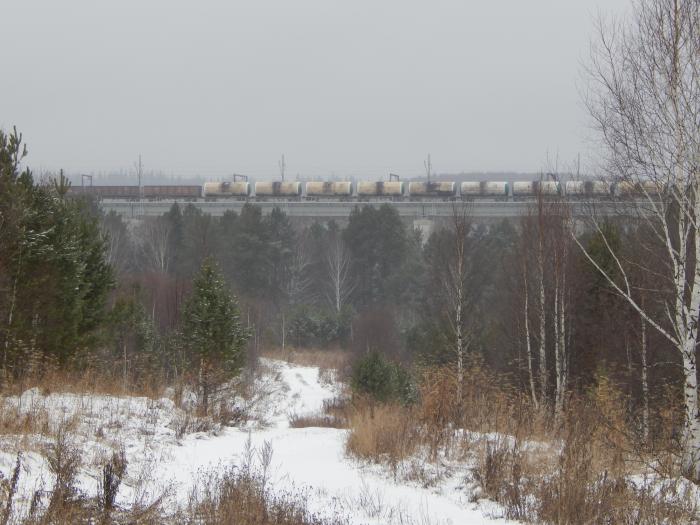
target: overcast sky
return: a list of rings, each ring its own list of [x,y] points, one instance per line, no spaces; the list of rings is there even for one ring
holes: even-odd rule
[[[628,0],[254,0],[248,1],[102,0],[0,0],[0,128],[19,127],[30,148],[29,164],[36,169],[65,169],[71,172],[96,172],[131,167],[140,152],[146,168],[190,176],[221,177],[234,171],[258,176],[276,174],[279,155],[285,153],[289,175],[421,173],[426,153],[431,153],[436,172],[483,171],[536,171],[542,168],[547,152],[569,162],[585,151],[588,121],[578,95],[579,67],[586,56],[597,10],[620,12]]]

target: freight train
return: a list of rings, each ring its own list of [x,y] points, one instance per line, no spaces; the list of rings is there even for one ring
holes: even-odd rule
[[[138,186],[91,186],[70,188],[73,194],[87,193],[103,200],[182,200],[186,201],[247,200],[253,201],[286,200],[290,201],[341,200],[367,201],[380,200],[518,200],[531,199],[540,195],[548,197],[561,196],[598,199],[631,197],[646,194],[658,194],[660,189],[654,184],[611,183],[596,180],[542,181],[467,181],[459,183],[448,181],[414,181],[408,182],[392,180],[388,181],[315,181],[303,182],[265,181],[252,184],[246,181],[220,182],[206,182],[202,185],[158,185],[142,186],[140,192]]]

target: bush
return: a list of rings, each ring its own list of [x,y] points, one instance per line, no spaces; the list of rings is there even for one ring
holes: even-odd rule
[[[351,387],[355,393],[368,395],[378,402],[399,401],[405,405],[416,401],[416,386],[409,372],[400,365],[391,362],[377,352],[372,351],[355,363],[351,376]]]
[[[298,347],[327,347],[331,345],[344,343],[348,337],[351,317],[351,312],[345,309],[339,313],[325,309],[314,308],[304,305],[296,308],[291,312],[287,327],[287,336],[292,343]]]

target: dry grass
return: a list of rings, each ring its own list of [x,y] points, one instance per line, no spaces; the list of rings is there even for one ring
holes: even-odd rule
[[[421,404],[424,422],[434,430],[450,425],[480,433],[495,432],[513,435],[519,438],[536,439],[551,435],[551,423],[548,411],[535,408],[528,397],[516,389],[509,386],[508,380],[490,371],[477,360],[473,360],[464,371],[461,389],[463,394],[461,400],[455,395],[459,390],[457,375],[453,369],[445,367],[424,369],[421,375],[420,384]]]
[[[164,378],[157,376],[150,376],[138,382],[125,381],[120,374],[108,373],[104,370],[97,368],[88,368],[77,370],[68,370],[49,367],[39,373],[17,379],[9,379],[2,382],[0,394],[5,396],[18,395],[31,388],[38,388],[42,394],[47,395],[54,393],[92,394],[118,396],[128,395],[156,399],[162,397],[164,392],[168,385]]]
[[[612,463],[609,469],[596,467],[596,456],[603,454],[595,437],[597,429],[585,415],[581,419],[572,417],[566,422],[561,451],[545,458],[533,454],[513,439],[498,439],[485,442],[478,456],[472,475],[482,494],[503,505],[506,517],[532,523],[559,524],[588,524],[599,523],[622,524],[687,524],[699,522],[697,495],[692,487],[679,478],[659,480],[645,479],[634,481],[621,469]]]
[[[16,482],[19,475],[22,458],[19,454],[13,476],[7,487],[2,487],[4,494],[7,498],[0,521],[2,525],[14,524],[25,525],[116,523],[160,523],[163,516],[160,497],[147,506],[135,505],[128,509],[118,508],[115,504],[116,495],[126,469],[126,461],[123,451],[117,452],[101,466],[102,476],[97,494],[91,495],[85,494],[77,488],[77,479],[83,465],[83,452],[77,443],[71,427],[62,425],[56,432],[55,438],[45,446],[43,451],[52,480],[50,490],[36,489],[31,496],[29,509],[25,509],[22,515],[13,515],[13,503],[16,496]],[[4,485],[1,478],[0,485]]]
[[[242,465],[202,473],[184,506],[175,510],[167,510],[162,506],[163,494],[148,504],[136,504],[127,508],[118,507],[115,502],[117,493],[127,466],[123,452],[116,453],[103,464],[101,481],[96,494],[84,494],[76,488],[77,475],[81,465],[80,451],[76,447],[70,434],[62,431],[53,443],[48,446],[46,452],[53,481],[52,490],[35,492],[29,511],[22,516],[10,517],[20,466],[19,458],[14,477],[9,480],[0,479],[0,488],[8,498],[0,508],[0,525],[99,524],[150,524],[169,523],[221,525],[237,524],[276,525],[341,525],[347,522],[336,512],[333,518],[322,517],[309,511],[307,505],[308,494],[300,491],[277,491],[270,485],[269,472],[272,456],[272,447],[267,443],[259,450],[254,450],[249,441],[242,455]]]
[[[51,429],[49,413],[45,406],[37,406],[25,411],[16,405],[8,402],[3,398],[0,398],[0,436],[5,435],[18,435],[37,434],[43,436],[51,434]]]
[[[350,418],[350,431],[346,444],[346,450],[348,454],[359,458],[389,465],[395,474],[401,462],[409,458],[415,454],[421,442],[421,434],[415,411],[411,408],[394,405],[382,405],[362,404]]]
[[[265,443],[260,450],[254,450],[249,439],[243,452],[241,466],[231,467],[219,472],[209,472],[202,476],[198,485],[192,490],[187,507],[178,514],[176,523],[200,523],[210,525],[248,524],[263,525],[341,525],[347,522],[339,517],[328,519],[310,512],[307,507],[307,495],[302,492],[284,492],[274,491],[270,485],[269,474],[273,451],[269,442]]]
[[[229,469],[215,476],[213,481],[199,487],[192,495],[187,509],[181,513],[176,521],[182,523],[198,523],[210,525],[247,524],[266,525],[332,525],[344,523],[340,518],[328,520],[308,511],[306,504],[306,496],[302,493],[272,493],[265,484],[266,480],[260,476],[237,469]]]
[[[310,427],[327,428],[346,428],[346,424],[345,422],[327,414],[318,414],[300,415],[292,414],[289,418],[289,423],[291,428],[306,428]]]
[[[698,512],[698,489],[678,476],[678,469],[668,466],[678,461],[668,438],[643,447],[635,435],[625,398],[616,387],[603,377],[588,394],[570,397],[566,413],[554,418],[549,407],[535,407],[526,396],[507,386],[507,382],[487,371],[476,362],[465,373],[461,400],[454,394],[460,390],[456,377],[450,370],[437,368],[424,370],[419,379],[420,400],[415,407],[355,403],[346,448],[347,453],[360,459],[388,465],[396,476],[400,464],[414,466],[401,472],[406,478],[424,480],[414,465],[442,465],[448,458],[472,462],[471,479],[475,486],[474,499],[484,496],[499,502],[508,518],[535,523],[569,524],[590,523],[653,524],[700,523]],[[668,415],[668,427],[675,416]]]
[[[292,428],[317,427],[334,428],[348,428],[351,415],[355,410],[349,399],[343,395],[323,401],[323,408],[320,413],[299,415],[300,414],[291,414],[289,417],[289,423]]]

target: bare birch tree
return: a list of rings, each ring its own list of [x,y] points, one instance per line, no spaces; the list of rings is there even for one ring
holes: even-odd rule
[[[146,267],[160,273],[167,273],[171,257],[169,240],[171,232],[171,227],[168,221],[163,218],[159,217],[146,219],[140,226],[137,233],[139,251]]]
[[[591,86],[586,95],[586,102],[607,151],[606,168],[609,176],[636,189],[641,196],[640,217],[648,226],[650,241],[660,245],[666,272],[663,276],[656,275],[657,290],[655,297],[661,308],[653,308],[639,300],[622,256],[606,240],[605,244],[614,259],[620,278],[616,278],[600,266],[580,244],[589,261],[606,277],[611,287],[637,311],[643,322],[663,335],[675,349],[683,368],[685,417],[683,451],[683,466],[686,476],[700,480],[700,415],[698,411],[697,352],[700,305],[700,120],[700,3],[695,0],[636,0],[634,14],[626,21],[600,24],[599,36],[592,47],[591,62],[586,73]],[[598,233],[603,231],[594,220]]]
[[[339,235],[331,241],[330,247],[326,259],[326,266],[329,292],[327,296],[329,302],[333,307],[337,313],[340,313],[343,307],[348,301],[355,287],[351,272],[352,262],[349,250],[348,250]]]
[[[468,282],[470,270],[468,247],[470,234],[472,226],[470,207],[465,203],[454,206],[452,216],[453,241],[449,251],[446,255],[442,275],[442,286],[447,313],[447,318],[452,334],[452,343],[457,375],[457,397],[460,403],[462,398],[466,352],[468,347],[467,318],[467,311],[470,292],[468,288]]]
[[[105,256],[107,263],[111,265],[118,274],[124,271],[128,263],[129,241],[129,237],[126,225],[122,221],[120,217],[113,211],[103,217],[101,225],[101,229],[103,236],[106,240],[106,251]]]
[[[523,296],[523,326],[530,393],[535,406],[546,406],[553,400],[554,415],[559,418],[563,412],[569,385],[569,375],[571,327],[570,303],[573,281],[571,268],[572,260],[570,256],[572,241],[569,233],[572,229],[569,207],[558,197],[545,198],[540,194],[527,215],[522,218],[521,244],[519,250]],[[531,297],[535,298],[531,305]]]
[[[298,241],[289,265],[289,275],[286,288],[286,295],[288,303],[292,305],[299,304],[310,299],[312,284],[313,284],[310,273],[311,262],[306,238],[302,236]]]
[[[526,251],[527,237],[521,234],[522,245],[520,246],[522,270],[523,300],[524,334],[528,374],[531,398],[535,408],[539,406],[535,375],[534,358],[530,328],[530,294],[529,285],[530,281],[528,277],[529,271],[528,257]]]
[[[548,377],[547,362],[546,341],[547,337],[546,324],[546,319],[547,315],[546,308],[545,273],[545,249],[544,245],[545,233],[545,212],[543,198],[541,192],[538,196],[537,213],[537,243],[536,262],[537,266],[538,308],[539,332],[538,342],[539,348],[539,363],[541,395],[542,403],[546,402],[548,389]]]
[[[309,298],[312,285],[312,280],[309,274],[311,263],[308,253],[307,240],[304,236],[299,238],[289,263],[285,294],[286,298],[285,302],[281,307],[281,344],[283,351],[286,347],[286,335],[287,330],[286,323],[286,311],[289,306],[294,306],[303,303],[303,301]]]
[[[569,308],[572,280],[569,269],[572,225],[568,207],[565,203],[557,202],[552,209],[553,226],[551,232],[552,236],[553,274],[553,313],[552,318],[554,329],[555,387],[555,416],[558,422],[562,417],[569,385],[569,373],[570,353],[569,349],[570,329],[570,321]]]

